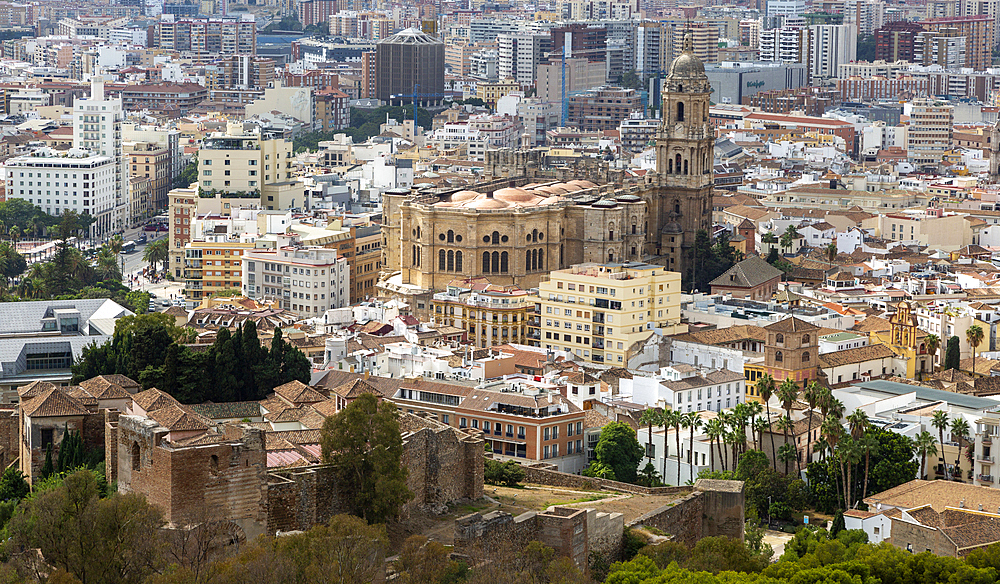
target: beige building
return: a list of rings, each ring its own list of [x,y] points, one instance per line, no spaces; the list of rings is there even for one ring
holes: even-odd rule
[[[184,295],[187,300],[198,302],[214,293],[226,290],[240,290],[242,279],[242,255],[254,247],[254,243],[246,243],[225,240],[223,235],[223,241],[196,240],[186,244],[184,250]]]
[[[583,264],[551,272],[549,280],[539,285],[538,316],[541,347],[548,349],[569,351],[586,362],[625,366],[634,348],[653,334],[670,334],[685,332],[686,328],[681,322],[680,300],[681,274],[665,270],[663,266],[639,263],[610,264]]]
[[[968,245],[979,245],[980,231],[987,225],[984,221],[966,215],[956,214],[945,214],[943,210],[931,208],[902,212],[888,213],[867,219],[862,222],[862,227],[866,229],[874,229],[874,235],[889,240],[907,242],[914,241],[920,244],[945,251],[953,251]]]
[[[952,149],[953,131],[953,107],[929,100],[915,100],[912,104],[909,116],[909,124],[907,128],[906,141],[907,153],[909,162],[917,166],[925,164],[937,164],[941,162],[945,154]]]
[[[433,322],[456,327],[468,332],[468,341],[477,347],[484,348],[506,343],[527,344],[527,331],[528,319],[534,311],[536,299],[526,291],[514,287],[496,286],[484,278],[455,280],[449,284],[446,291],[434,295],[432,301]]]
[[[243,291],[248,297],[265,299],[265,301],[280,300],[282,308],[296,313],[304,317],[318,317],[330,309],[344,307],[350,305],[350,266],[346,258],[338,255],[336,250],[313,246],[302,246],[297,236],[278,235],[276,247],[272,249],[254,249],[244,254],[245,269],[242,281]]]
[[[292,164],[293,160],[292,143],[280,138],[269,138],[256,133],[247,133],[237,124],[229,124],[226,134],[214,134],[206,138],[198,152],[199,182],[202,192],[210,194],[221,193],[244,197],[258,195],[262,208],[273,210],[277,209],[298,208],[304,206],[304,186],[293,178]]]

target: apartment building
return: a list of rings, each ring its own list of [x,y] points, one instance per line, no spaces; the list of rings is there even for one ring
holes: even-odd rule
[[[255,247],[253,242],[247,243],[229,240],[228,236],[207,235],[202,239],[195,239],[184,246],[184,295],[187,301],[196,303],[216,292],[227,290],[238,290],[242,288],[242,264],[243,254]]]
[[[491,284],[487,278],[457,279],[448,284],[447,289],[433,296],[431,306],[433,322],[456,327],[468,332],[469,342],[478,347],[484,348],[507,343],[528,344],[528,322],[534,311],[536,299],[527,292],[513,286],[499,286]],[[533,337],[536,341],[539,335],[535,332]]]
[[[91,85],[91,95],[85,99],[73,99],[73,143],[75,149],[88,150],[112,160],[114,171],[114,210],[111,220],[114,230],[122,229],[129,220],[125,206],[127,198],[127,169],[122,147],[123,98],[106,98],[105,94],[104,77],[94,76]]]
[[[313,92],[316,108],[316,120],[321,128],[320,132],[329,132],[344,129],[350,126],[350,117],[349,96],[335,87],[320,89]]]
[[[244,294],[250,297],[280,300],[282,308],[296,313],[305,318],[322,316],[327,310],[350,305],[350,267],[346,258],[339,257],[336,250],[312,246],[301,246],[296,236],[277,235],[277,246],[273,249],[259,249],[249,250],[245,253],[242,286]]]
[[[281,199],[283,188],[292,178],[292,144],[281,138],[273,138],[256,133],[245,132],[240,125],[231,123],[227,127],[227,132],[213,134],[205,139],[198,153],[199,185],[203,191],[242,194],[258,193],[262,207],[283,209]],[[300,197],[298,206],[303,205]]]
[[[538,67],[544,55],[552,50],[552,37],[546,33],[525,33],[523,34],[502,34],[497,38],[498,46],[498,74],[500,79],[512,79],[521,85],[533,85]]]
[[[135,225],[152,215],[167,210],[167,196],[170,186],[172,157],[168,148],[154,142],[152,143],[124,143],[123,147],[127,165],[132,178],[144,178],[150,181],[149,195],[148,200],[143,203],[147,214],[138,216],[134,213],[129,213],[132,215],[130,224]]]
[[[168,263],[168,272],[172,272],[177,279],[183,279],[185,246],[192,240],[191,232],[197,212],[198,188],[177,188],[168,192],[168,220],[169,224]]]
[[[930,19],[920,22],[924,29],[933,33],[941,33],[946,31],[950,34],[966,38],[966,61],[964,66],[977,71],[983,71],[992,64],[992,50],[995,45],[996,32],[994,28],[994,18],[987,15],[977,15],[975,16],[960,16]]]
[[[352,235],[355,252],[353,259],[351,282],[351,295],[350,300],[352,304],[360,302],[376,296],[376,286],[381,270],[381,225],[367,225],[365,226],[351,226],[350,230]]]
[[[634,89],[626,89],[615,87],[603,87],[572,96],[568,100],[567,123],[584,131],[617,130],[620,124],[635,112],[643,110],[642,99]]]
[[[250,55],[229,55],[216,62],[218,73],[216,84],[210,89],[263,89],[273,86],[275,78],[274,60]]]
[[[909,124],[907,131],[906,143],[908,158],[911,163],[917,166],[924,164],[938,164],[943,160],[945,153],[952,149],[953,131],[953,107],[925,99],[919,99],[910,103]]]
[[[536,308],[539,324],[540,344],[547,349],[566,350],[586,362],[621,365],[627,363],[635,344],[645,340],[655,331],[682,332],[680,322],[680,273],[665,271],[662,266],[637,263],[624,264],[580,264],[567,269],[552,271],[549,281],[539,284],[539,299]]]
[[[129,85],[121,91],[121,99],[127,111],[146,110],[157,112],[176,114],[183,114],[203,101],[208,98],[208,89],[195,83],[154,82],[136,85]]]
[[[175,18],[174,15],[164,14],[157,23],[153,35],[153,43],[156,48],[207,55],[229,54],[256,55],[256,38],[257,28],[253,14],[244,14],[237,18]]]

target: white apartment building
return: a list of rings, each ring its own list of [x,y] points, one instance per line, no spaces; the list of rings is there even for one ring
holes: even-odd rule
[[[242,288],[245,295],[253,298],[280,299],[282,308],[296,313],[304,317],[319,317],[330,309],[346,307],[350,304],[350,267],[345,256],[337,257],[337,250],[312,246],[296,246],[294,237],[278,235],[278,247],[271,249],[259,248],[245,252],[243,260]]]
[[[524,34],[503,34],[497,37],[498,45],[498,71],[500,79],[514,79],[519,83],[526,85],[534,84],[537,68],[543,56],[551,47],[551,38],[548,34],[534,33]]]
[[[759,44],[760,60],[767,62],[792,63],[809,63],[811,31],[807,28],[784,27],[760,31]]]
[[[655,407],[668,407],[674,410],[686,412],[710,410],[718,412],[730,408],[744,400],[744,373],[724,369],[704,371],[688,364],[677,364],[661,368],[656,376],[633,376],[632,380],[620,379],[619,384],[619,393],[626,395],[631,394],[633,403]]]
[[[816,25],[810,27],[811,37],[810,50],[811,74],[813,78],[819,77],[827,79],[836,77],[841,64],[857,60],[857,45],[858,33],[857,28],[852,25]]]
[[[878,0],[845,0],[844,7],[844,19],[843,23],[853,25],[861,36],[873,35],[876,30],[885,24],[885,2]]]
[[[798,16],[806,11],[806,4],[805,0],[768,0],[766,4],[766,13],[768,18],[789,17]]]
[[[79,214],[87,213],[96,219],[91,227],[90,236],[96,237],[111,233],[119,228],[113,219],[117,202],[117,166],[111,158],[75,148],[67,151],[58,151],[47,148],[41,148],[26,155],[10,158],[5,161],[3,173],[6,178],[6,199],[18,198],[38,206],[48,214],[58,216],[67,211],[73,211]]]
[[[115,168],[114,200],[114,212],[112,218],[112,231],[123,230],[126,224],[132,224],[131,218],[126,216],[130,208],[128,204],[128,190],[129,186],[127,160],[123,155],[122,126],[124,115],[121,97],[106,100],[104,90],[105,78],[95,75],[92,79],[90,97],[85,99],[75,98],[73,109],[73,143],[75,149],[88,150],[112,160]]]

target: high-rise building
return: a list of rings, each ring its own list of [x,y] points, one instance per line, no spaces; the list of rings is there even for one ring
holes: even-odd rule
[[[709,23],[693,22],[685,25],[684,31],[691,33],[693,54],[704,63],[717,63],[719,59],[719,31],[716,25]],[[671,55],[680,55],[683,50],[683,45],[685,36],[684,32],[677,30],[678,26],[674,30]]]
[[[885,2],[878,0],[846,0],[844,7],[844,19],[843,24],[850,24],[855,26],[859,37],[871,35],[878,29],[885,24]]]
[[[653,22],[641,22],[636,29],[635,70],[641,76],[646,77],[657,74],[664,70],[670,58],[672,44],[671,40],[672,36],[670,27],[663,23]]]
[[[739,22],[740,40],[741,45],[753,49],[758,49],[760,45],[761,21],[753,19],[746,19]]]
[[[136,193],[132,193],[133,202],[130,206],[135,210],[129,213],[136,223],[167,209],[167,196],[170,186],[170,166],[173,159],[168,148],[155,142],[145,143],[125,142],[124,147],[130,177],[149,179],[148,200],[142,202],[137,205],[135,201]],[[142,209],[146,210],[143,216]]]
[[[590,26],[580,23],[575,23],[551,29],[550,33],[552,42],[551,53],[558,58],[562,53],[564,45],[566,49],[566,57],[586,58],[590,61],[607,62],[607,29],[601,26]]]
[[[223,58],[216,62],[219,69],[217,79],[217,87],[211,89],[262,89],[273,86],[275,77],[274,60],[250,55],[232,55]]]
[[[760,31],[759,52],[761,61],[784,63],[803,63],[811,70],[810,52],[812,33],[809,28],[800,28],[783,27]]]
[[[601,87],[568,97],[567,124],[584,131],[594,131],[617,130],[622,121],[629,118],[632,113],[643,109],[641,96],[633,89],[626,89],[615,87]]]
[[[923,27],[916,23],[905,21],[889,22],[875,31],[876,51],[875,59],[888,62],[903,61],[913,61],[914,53],[914,40],[917,34],[924,32]]]
[[[361,78],[360,97],[364,99],[376,99],[377,92],[376,89],[376,75],[375,71],[376,63],[376,52],[363,52],[361,58]]]
[[[249,297],[280,301],[283,309],[292,311],[304,317],[320,317],[329,309],[339,308],[350,305],[350,266],[346,258],[338,255],[337,250],[313,246],[302,246],[295,236],[277,235],[278,242],[275,248],[246,250],[243,255],[242,276],[243,293]]]
[[[414,95],[417,102],[426,105],[440,104],[444,97],[444,45],[441,40],[426,34],[415,28],[408,28],[378,43],[376,50],[376,91],[378,99],[395,104],[413,103]]]
[[[247,133],[235,124],[229,124],[226,134],[217,133],[206,137],[198,153],[198,175],[201,189],[208,192],[216,191],[228,194],[242,194],[251,198],[259,196],[263,206],[268,207],[263,202],[268,193],[266,188],[291,181],[291,170],[292,144],[280,138],[273,138],[254,133]]]
[[[74,147],[81,150],[88,150],[111,159],[115,167],[115,215],[112,220],[114,230],[122,229],[126,224],[132,225],[136,219],[127,217],[127,197],[128,181],[127,162],[123,155],[122,138],[122,124],[124,115],[122,98],[106,99],[104,89],[104,78],[100,76],[93,76],[91,86],[91,96],[86,99],[75,98],[73,109]]]
[[[781,18],[798,16],[806,11],[806,4],[805,0],[767,0],[766,5],[766,14],[768,18]]]
[[[949,18],[937,18],[926,20],[919,23],[929,32],[940,33],[953,28],[955,35],[966,37],[966,67],[979,71],[985,70],[992,63],[992,50],[995,42],[994,19],[986,14],[977,16],[960,16]]]
[[[938,65],[946,69],[952,69],[965,67],[967,62],[967,40],[964,36],[960,36],[957,29],[943,29],[936,32],[922,32],[916,35],[914,42],[914,54],[912,62],[923,65]]]
[[[183,18],[177,19],[172,15],[165,13],[157,23],[154,35],[154,46],[158,48],[205,55],[234,54],[256,54],[256,23],[252,14],[244,14],[238,18]]]
[[[338,9],[338,0],[298,0],[296,7],[299,20],[304,28],[305,27],[328,22],[331,16],[337,13]]]
[[[816,78],[829,79],[837,77],[840,64],[854,62],[857,56],[857,43],[858,33],[856,28],[852,25],[818,25],[810,27],[811,36],[810,53],[811,77]]]
[[[927,99],[918,99],[909,104],[909,123],[906,136],[907,154],[909,162],[917,166],[928,164],[937,164],[941,162],[945,153],[952,149],[953,129],[953,107]]]
[[[619,264],[583,264],[551,272],[548,280],[539,284],[538,294],[540,345],[546,349],[572,352],[580,361],[626,367],[634,348],[653,334],[653,328],[671,330],[680,323],[680,294],[681,274],[666,270],[661,266],[638,263]]]
[[[529,85],[534,84],[538,66],[552,49],[552,38],[546,33],[524,33],[523,34],[501,35],[497,38],[498,46],[498,79],[513,79],[522,84]]]

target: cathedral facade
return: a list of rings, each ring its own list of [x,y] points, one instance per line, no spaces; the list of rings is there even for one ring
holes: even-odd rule
[[[487,152],[484,181],[465,190],[388,191],[383,198],[383,282],[392,277],[405,286],[428,291],[441,290],[454,278],[487,277],[493,284],[533,288],[546,278],[549,271],[585,262],[608,263],[640,261],[661,265],[680,274],[693,264],[692,252],[697,232],[711,228],[711,201],[713,180],[714,132],[708,121],[711,88],[702,62],[693,53],[691,32],[685,36],[683,53],[673,61],[663,85],[662,120],[655,142],[657,170],[637,179],[596,159],[586,158],[569,163],[563,159],[549,159],[542,149],[526,151],[496,150]]]

